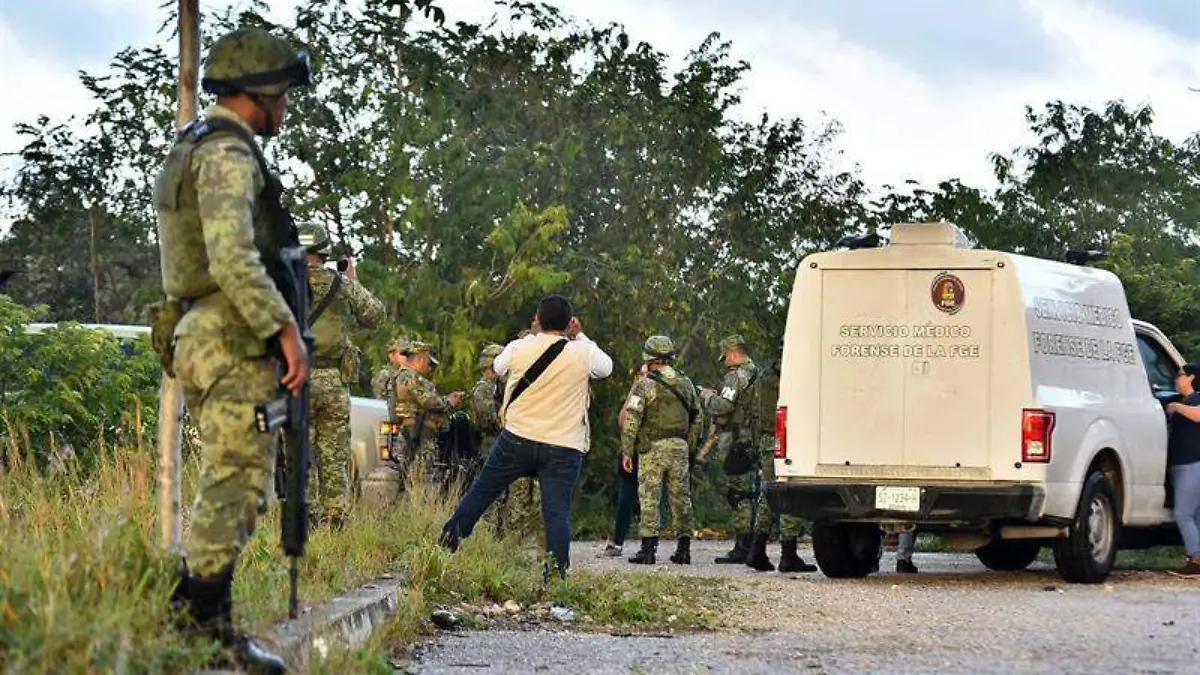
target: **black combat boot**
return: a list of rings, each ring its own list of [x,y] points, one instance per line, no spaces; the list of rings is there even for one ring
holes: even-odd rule
[[[195,637],[216,640],[226,647],[233,656],[233,664],[221,662],[210,664],[219,667],[238,666],[253,674],[284,675],[286,668],[282,659],[259,645],[247,635],[237,633],[234,628],[232,616],[232,570],[227,569],[215,577],[189,576],[187,581],[188,595],[188,613],[191,620],[190,633]]]
[[[775,567],[770,560],[766,551],[766,547],[768,539],[768,533],[758,532],[754,536],[750,552],[745,564],[753,569],[757,571],[774,571]]]
[[[186,559],[181,559],[176,572],[176,585],[169,600],[171,617],[175,629],[180,632],[186,632],[194,627],[194,623],[188,614],[190,594],[190,579]]]
[[[813,572],[817,570],[817,566],[806,563],[797,553],[797,540],[795,537],[787,538],[781,540],[781,559],[777,570],[782,573],[795,572]]]
[[[714,560],[715,564],[744,564],[747,559],[751,535],[746,533],[738,533],[735,537],[734,547],[729,553]]]
[[[641,549],[634,555],[627,559],[630,563],[637,564],[652,565],[656,563],[656,550],[658,542],[658,537],[642,537],[641,542]]]
[[[679,537],[677,544],[677,548],[670,558],[671,562],[677,564],[690,564],[691,560],[690,553],[690,537],[685,535]]]

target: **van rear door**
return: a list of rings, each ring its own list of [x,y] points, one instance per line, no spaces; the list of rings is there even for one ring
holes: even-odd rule
[[[923,269],[825,269],[822,275],[822,348],[819,463],[829,465],[867,465],[921,467],[986,467],[988,463],[991,357],[987,350],[991,336],[992,272],[988,269],[927,270]]]

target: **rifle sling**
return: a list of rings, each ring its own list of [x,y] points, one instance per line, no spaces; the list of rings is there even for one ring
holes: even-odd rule
[[[501,418],[521,394],[533,384],[564,349],[569,340],[566,338],[562,338],[547,348],[522,375],[521,379],[517,382],[510,397],[501,413]]]
[[[309,318],[309,326],[314,325],[323,312],[331,305],[342,286],[342,274],[335,274],[333,283],[311,314]]]
[[[677,389],[666,382],[659,372],[655,371],[650,371],[647,376],[659,383],[678,399],[688,413],[689,421],[689,425],[693,422],[699,413],[698,409],[693,407],[689,402]]]

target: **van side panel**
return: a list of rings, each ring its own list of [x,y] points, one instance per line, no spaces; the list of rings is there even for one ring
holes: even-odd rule
[[[1034,399],[1037,406],[1057,412],[1053,456],[1047,468],[1046,482],[1056,487],[1048,492],[1046,515],[1072,518],[1086,469],[1097,453],[1107,448],[1118,456],[1124,474],[1126,523],[1157,521],[1161,512],[1145,507],[1154,499],[1144,494],[1163,482],[1158,457],[1167,446],[1164,411],[1149,390],[1123,288],[1115,276],[1104,270],[1066,266],[1033,258],[1013,256],[1023,288]],[[1129,446],[1130,439],[1140,439],[1140,452]]]

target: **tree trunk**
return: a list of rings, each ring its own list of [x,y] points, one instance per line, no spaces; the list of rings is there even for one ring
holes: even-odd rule
[[[92,280],[93,300],[93,323],[102,323],[100,292],[100,274],[98,262],[97,241],[97,235],[100,224],[100,206],[94,203],[88,209],[89,231],[89,263]]]
[[[182,551],[181,474],[182,413],[184,406],[181,385],[164,371],[161,382],[157,441],[159,458],[157,479],[160,534],[163,546],[169,554],[176,555]],[[200,49],[199,0],[179,0],[179,81],[176,126],[181,129],[197,116],[197,86]]]
[[[179,0],[179,40],[180,58],[177,118],[177,128],[181,129],[197,116],[197,85],[200,55],[199,23],[198,0]]]

